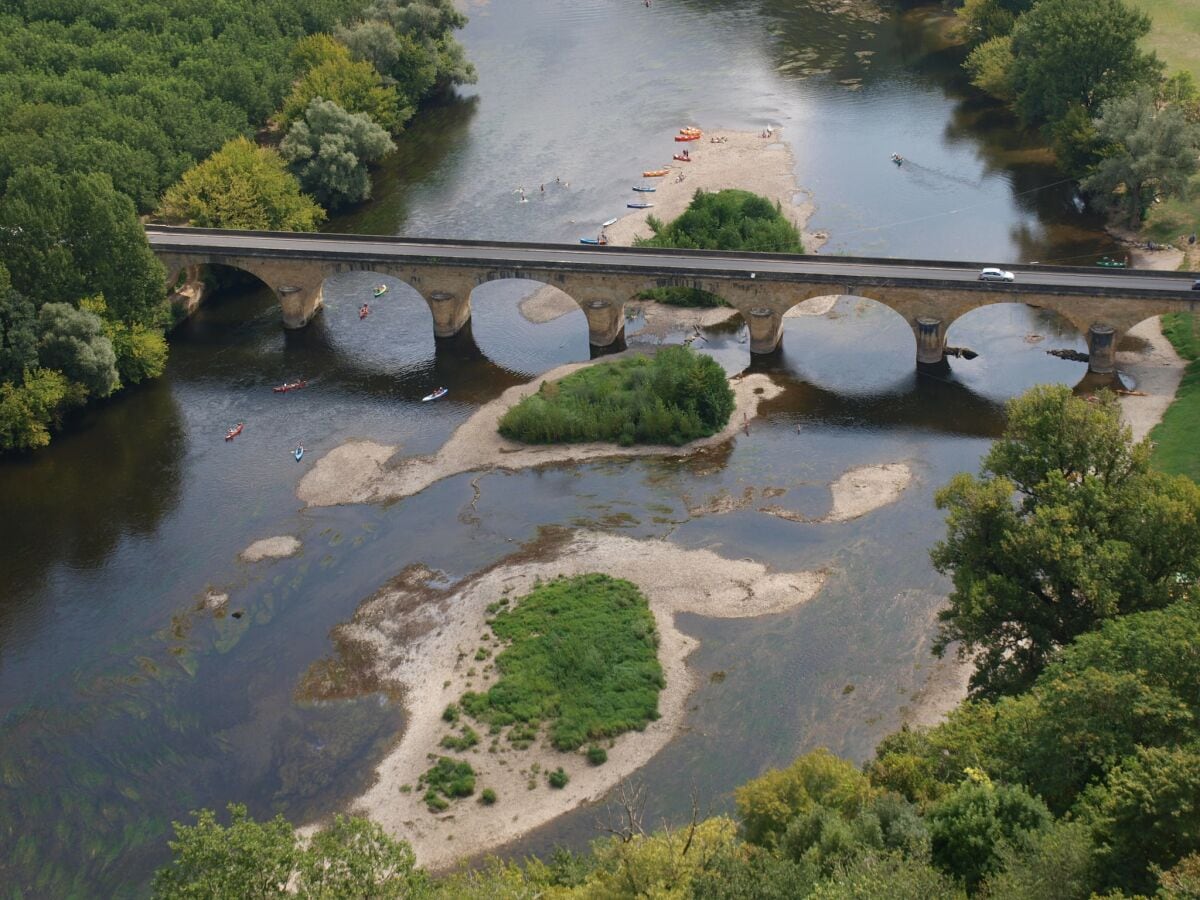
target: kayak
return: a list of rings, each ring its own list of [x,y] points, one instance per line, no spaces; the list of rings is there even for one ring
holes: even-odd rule
[[[438,389],[422,398],[422,402],[427,402],[439,399],[448,393],[448,389],[444,387],[439,387]]]
[[[642,177],[658,177],[665,176],[669,173],[669,169],[660,169],[656,170],[649,170],[642,173]]]
[[[297,381],[283,384],[275,387],[271,390],[276,393],[285,393],[294,390],[303,388],[307,386],[307,381],[303,379]]]
[[[1103,257],[1096,261],[1095,265],[1108,268],[1126,268],[1126,263],[1123,261],[1113,259],[1109,257]]]
[[[688,162],[692,161],[690,157],[682,154],[674,154],[673,157],[674,160]]]
[[[649,187],[636,186],[631,189],[636,192],[647,193],[655,192],[657,188]]]
[[[380,297],[388,291],[388,286],[385,284],[380,284],[375,286],[373,290],[373,297]]]
[[[607,241],[596,238],[579,238],[579,243],[586,245],[594,245],[603,246],[607,244]]]
[[[691,135],[700,136],[702,133],[701,129],[694,127],[687,127],[679,129],[679,135]]]
[[[243,432],[244,424],[239,422],[235,427],[229,429],[225,437],[225,441],[231,441]]]
[[[602,228],[606,228],[614,224],[618,221],[617,218],[612,218],[602,223]]]
[[[673,139],[677,142],[686,142],[699,140],[701,135],[697,134],[689,134],[685,135],[676,135]]]
[[[653,203],[645,202],[637,202],[635,203],[627,203],[627,208],[638,209],[645,209],[653,207],[655,205]]]
[[[292,454],[297,462],[301,461],[304,454],[304,449],[302,446],[295,449]]]
[[[370,313],[369,308],[364,305],[359,311],[359,316],[360,320],[365,319]]]

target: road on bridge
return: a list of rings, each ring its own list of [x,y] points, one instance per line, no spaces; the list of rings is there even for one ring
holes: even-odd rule
[[[294,259],[319,258],[352,262],[369,267],[370,263],[462,264],[506,269],[547,268],[571,271],[631,273],[643,270],[654,276],[754,278],[778,282],[804,279],[897,285],[939,282],[979,287],[978,270],[987,263],[870,259],[805,255],[753,254],[542,244],[436,241],[353,235],[264,232],[239,232],[152,226],[145,229],[151,246],[160,251],[182,253],[205,252]],[[1004,266],[1016,274],[1016,283],[988,282],[988,288],[1018,292],[1045,289],[1069,293],[1150,294],[1188,294],[1196,275],[1190,273],[1027,265]]]

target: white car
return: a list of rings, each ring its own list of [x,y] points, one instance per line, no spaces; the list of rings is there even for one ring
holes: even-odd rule
[[[981,270],[977,280],[986,281],[992,281],[1015,282],[1015,277],[1012,272],[992,267],[988,267]]]

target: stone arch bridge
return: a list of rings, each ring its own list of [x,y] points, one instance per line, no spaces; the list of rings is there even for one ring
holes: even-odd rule
[[[784,313],[797,304],[816,296],[853,295],[875,300],[900,314],[914,331],[917,364],[935,365],[943,363],[947,328],[962,314],[989,304],[1018,302],[1057,312],[1087,336],[1090,372],[1113,373],[1116,345],[1127,330],[1144,319],[1173,311],[1197,311],[1200,292],[1189,290],[1197,274],[1029,265],[1013,267],[1015,283],[978,281],[979,263],[702,251],[394,238],[369,236],[236,231],[148,226],[149,243],[168,271],[168,285],[182,296],[199,296],[203,266],[217,264],[243,270],[263,281],[278,296],[286,328],[302,328],[322,306],[323,282],[331,275],[347,271],[369,271],[398,279],[414,288],[431,308],[437,337],[454,336],[470,319],[472,289],[497,279],[527,279],[554,286],[573,298],[587,316],[591,344],[606,347],[623,335],[625,303],[651,287],[690,287],[717,294],[740,311],[749,326],[752,353],[772,353],[780,343]]]

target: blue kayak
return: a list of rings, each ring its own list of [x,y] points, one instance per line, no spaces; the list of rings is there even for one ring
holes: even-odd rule
[[[643,193],[648,193],[655,192],[657,188],[651,187],[636,186],[632,188],[633,191]]]
[[[604,245],[608,242],[599,240],[598,238],[580,238],[579,241],[581,244],[590,245]]]

